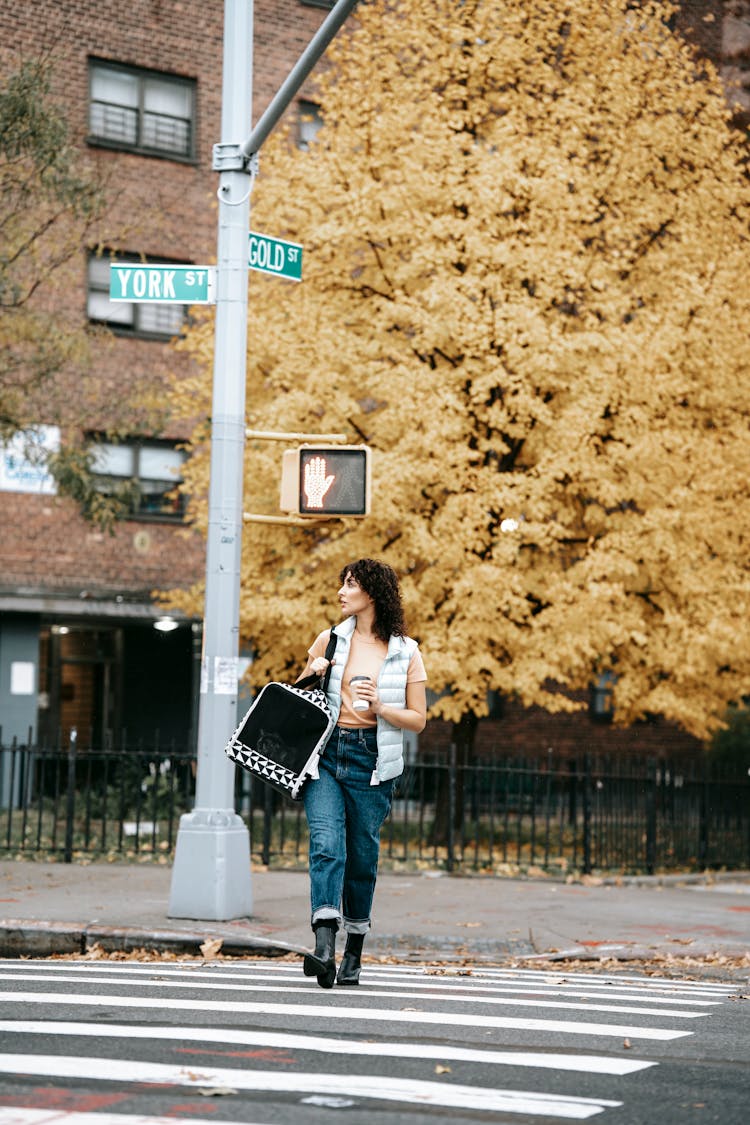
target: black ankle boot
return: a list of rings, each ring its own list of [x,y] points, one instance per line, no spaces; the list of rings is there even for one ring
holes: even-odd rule
[[[358,985],[361,967],[361,956],[364,938],[365,934],[348,933],[344,955],[341,962],[336,980],[337,985],[354,986]]]
[[[315,939],[315,949],[313,954],[306,955],[303,962],[303,971],[306,976],[316,976],[320,986],[324,988],[331,988],[334,983],[336,973],[335,956],[335,942],[337,927],[336,921],[326,919],[314,925]]]

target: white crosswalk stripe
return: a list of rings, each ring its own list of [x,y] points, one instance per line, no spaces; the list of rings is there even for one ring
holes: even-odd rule
[[[1,961],[0,1075],[15,1082],[46,1080],[56,1088],[79,1083],[113,1086],[126,1094],[172,1090],[228,1090],[251,1100],[242,1121],[263,1125],[263,1111],[253,1106],[254,1097],[264,1106],[276,1097],[296,1099],[300,1123],[306,1106],[380,1104],[379,1114],[435,1109],[469,1114],[473,1120],[493,1120],[498,1113],[582,1121],[622,1105],[628,1077],[660,1065],[654,1060],[621,1054],[622,1044],[668,1043],[693,1035],[685,1021],[702,1021],[732,992],[726,985],[643,977],[553,973],[536,970],[478,970],[462,975],[407,966],[368,965],[360,988],[321,992],[314,979],[304,979],[297,964],[245,962],[179,962]],[[128,1101],[119,1112],[82,1111],[74,1105],[37,1106],[0,1097],[0,1125],[162,1125],[176,1114],[131,1113]],[[576,1091],[576,1076],[601,1076],[604,1097]],[[588,1038],[607,1048],[598,1054],[580,1045]],[[535,1076],[530,1089],[516,1088],[524,1072]],[[197,1062],[174,1062],[174,1051],[194,1055]],[[380,1039],[384,1026],[392,1026],[402,1038]],[[212,1056],[234,1057],[231,1065],[215,1066]],[[508,1085],[496,1079],[512,1070],[515,1081]],[[453,1067],[473,1079],[467,1083],[452,1074]],[[114,1012],[126,1013],[128,1022],[113,1022]],[[216,1113],[211,1125],[225,1125]],[[201,1124],[193,1108],[190,1119]]]
[[[467,1061],[494,1064],[622,1075],[645,1069],[656,1064],[640,1060],[616,1058],[586,1054],[574,1055],[510,1051],[476,1050],[441,1044],[438,1048],[417,1044],[379,1042],[267,1032],[222,1031],[206,1028],[119,1025],[57,1021],[0,1021],[0,1032],[7,1030],[19,1035],[74,1035],[101,1038],[175,1039],[180,1042],[217,1043],[233,1043],[237,1045],[258,1046],[348,1055],[390,1056],[397,1058],[416,1058],[437,1061]]]
[[[445,1027],[447,1020],[454,1026],[491,1029],[508,1029],[653,1040],[670,1040],[693,1034],[687,1031],[642,1026],[637,1024],[611,1024],[588,1021],[574,1021],[458,1014],[433,1011],[377,1009],[355,1007],[338,998],[330,1005],[205,1000],[200,1006],[202,1011],[250,1016],[287,1014],[312,1019],[329,1019],[334,1011],[339,1019],[429,1024]],[[197,1005],[194,1001],[162,997],[154,998],[119,995],[71,995],[64,993],[0,992],[0,1003],[39,1004],[63,1004],[85,1006],[137,1008],[147,1010],[193,1011]]]
[[[512,994],[514,1006],[536,1006],[533,997],[568,996],[587,999],[638,1000],[639,1005],[667,1003],[671,1006],[711,1007],[721,1003],[721,998],[712,993],[710,1000],[703,995],[682,991],[676,996],[671,993],[661,992],[636,995],[632,990],[596,989],[564,985],[545,987],[539,982],[535,982],[533,987],[525,983],[494,985],[475,979],[471,981],[472,995],[470,1002],[481,1003],[485,994],[489,998],[498,997],[498,1003],[504,1002],[500,997],[505,993]],[[278,974],[225,972],[193,970],[181,972],[172,970],[169,987],[189,987],[193,988],[216,987],[261,991],[277,991],[280,986]],[[391,995],[413,995],[414,990],[442,991],[448,996],[452,993],[460,993],[458,999],[466,1001],[466,980],[451,980],[437,976],[422,980],[404,978],[398,982],[408,984],[409,993],[397,993],[392,987],[394,974],[383,974],[368,987],[391,988]],[[125,966],[108,966],[105,972],[90,979],[102,984],[107,977],[116,982],[118,969],[128,971]],[[630,1009],[617,1005],[611,1008],[598,1008],[587,1003],[584,1010],[640,1011],[640,1008]],[[39,973],[25,976],[0,972],[0,979],[39,979]],[[63,977],[58,973],[57,978],[68,981],[86,979],[84,975],[67,972]],[[282,979],[281,986],[297,984],[298,969],[292,978]],[[181,984],[180,977],[189,978],[190,984]],[[549,1004],[544,1006],[572,1006],[569,1004]],[[266,986],[248,983],[267,981]],[[242,985],[232,985],[234,980],[242,980]],[[64,966],[58,964],[51,967],[58,970]],[[664,1010],[663,1014],[680,1014]],[[702,1013],[689,1013],[689,1017]],[[208,980],[209,984],[199,983]],[[359,994],[364,994],[364,987]]]
[[[628,1006],[621,1004],[578,1003],[561,1000],[528,999],[517,995],[510,997],[442,993],[432,985],[431,992],[419,999],[474,1004],[489,1004],[522,1008],[544,1008],[601,1012],[617,1012],[627,1014],[642,1014],[643,1006]],[[249,983],[226,983],[217,975],[213,982],[194,980],[150,980],[144,983],[153,988],[199,991],[229,991],[247,993],[278,992],[278,984],[273,981],[265,984]],[[668,1016],[680,1019],[699,1019],[706,1014],[699,1011],[687,1011],[667,1006],[651,1010],[653,1015]],[[92,976],[64,976],[57,979],[63,982],[104,984],[107,977],[97,974]],[[391,988],[388,993],[391,998],[415,999],[414,989],[420,986],[416,984],[404,991]],[[375,990],[359,987],[357,997],[377,996],[382,994]],[[16,979],[30,981],[38,979],[35,975],[18,973]],[[9,974],[0,973],[0,980],[8,980]]]
[[[249,1091],[312,1092],[324,1095],[353,1093],[353,1076],[324,1073],[252,1071],[222,1068],[177,1067],[164,1064],[69,1056],[8,1055],[0,1057],[0,1072],[68,1078],[176,1085],[197,1088],[235,1088]],[[357,1097],[436,1107],[552,1115],[583,1120],[607,1106],[618,1106],[620,1102],[612,1100],[568,1097],[531,1092],[482,1088],[454,1084],[448,1087],[436,1082],[360,1075],[356,1079]]]

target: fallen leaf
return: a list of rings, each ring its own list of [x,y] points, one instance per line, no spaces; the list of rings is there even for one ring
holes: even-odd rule
[[[626,1049],[630,1049],[631,1048],[631,1044],[630,1039],[626,1038],[623,1043],[623,1047]]]
[[[220,939],[208,939],[200,945],[200,951],[204,959],[208,960],[216,957],[221,949],[223,944],[223,939],[219,938]]]
[[[440,1074],[451,1073],[451,1068],[447,1066],[438,1063],[435,1067],[435,1073]]]
[[[233,1088],[216,1086],[218,1087],[198,1088],[195,1092],[207,1097],[222,1096],[237,1094],[239,1091]]]

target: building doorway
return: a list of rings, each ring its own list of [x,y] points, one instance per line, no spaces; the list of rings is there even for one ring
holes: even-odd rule
[[[42,628],[40,635],[40,710],[39,733],[42,744],[66,746],[72,741],[103,748],[115,746],[120,725],[123,630],[117,627],[64,624]]]
[[[200,628],[186,622],[168,633],[155,630],[151,621],[81,622],[70,620],[44,624],[40,628],[38,719],[38,735],[41,746],[67,748],[73,740],[80,746],[98,749],[121,749],[175,745],[184,749],[194,746],[200,664]]]

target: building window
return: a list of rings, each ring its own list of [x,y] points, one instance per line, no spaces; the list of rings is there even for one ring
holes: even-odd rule
[[[195,81],[188,79],[91,60],[90,68],[89,142],[97,144],[111,146],[145,154],[183,160],[193,160],[195,152]]]
[[[58,426],[38,425],[26,430],[18,431],[4,441],[0,441],[0,491],[25,492],[54,495],[57,491],[57,485],[48,468],[49,458],[60,450],[60,431]]]
[[[185,497],[175,491],[182,478],[182,465],[187,455],[172,442],[139,440],[130,442],[116,443],[96,441],[92,448],[94,455],[93,469],[97,477],[97,487],[103,492],[130,479],[137,485],[139,498],[132,515],[137,518],[181,519],[184,513]]]
[[[590,695],[589,714],[594,721],[607,723],[611,722],[614,716],[613,694],[617,679],[616,675],[611,672],[605,672],[600,674],[590,688]]]
[[[181,304],[165,304],[157,302],[133,302],[111,301],[109,297],[110,285],[110,264],[113,257],[109,254],[96,255],[91,253],[88,262],[88,289],[87,310],[89,320],[105,324],[116,331],[151,338],[170,338],[180,333],[185,317],[185,306]],[[118,255],[117,262],[133,261],[143,266],[144,258],[133,255]]]
[[[307,151],[323,124],[323,120],[319,105],[311,101],[301,100],[298,104],[298,148],[302,150]]]

